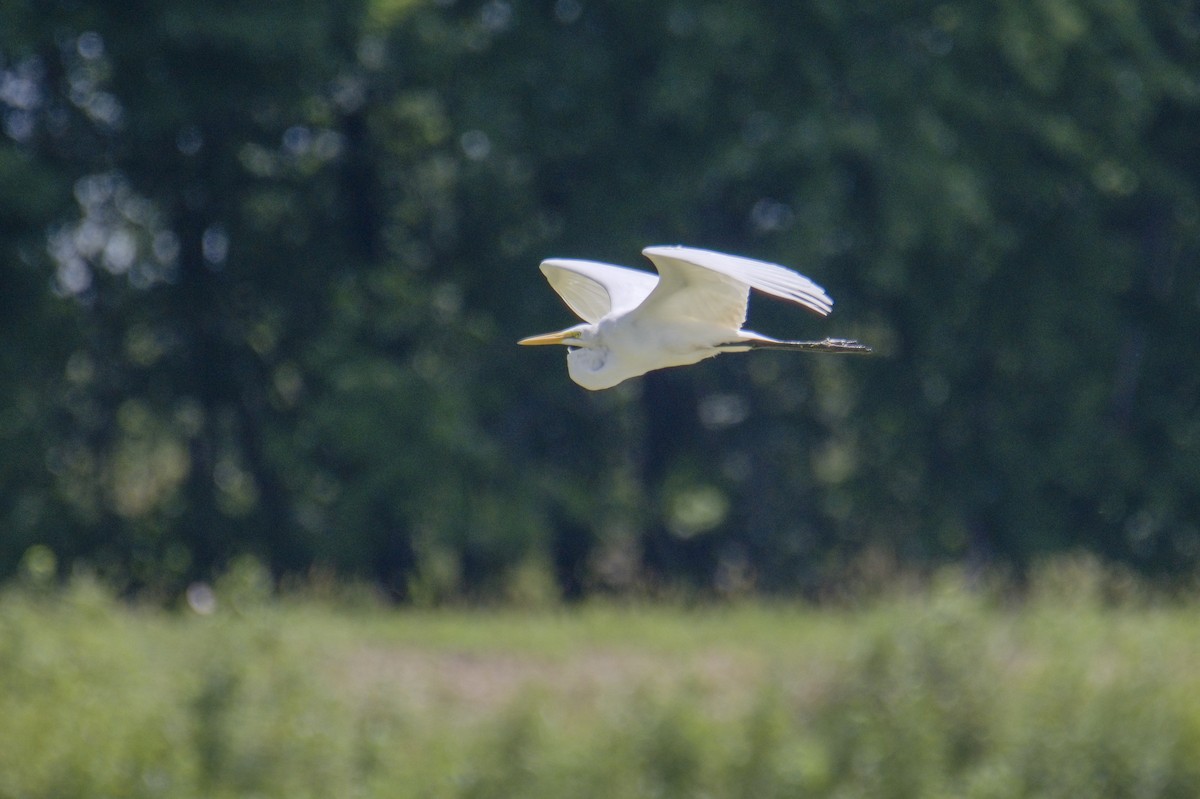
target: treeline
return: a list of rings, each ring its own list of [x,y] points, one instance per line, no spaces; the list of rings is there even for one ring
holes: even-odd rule
[[[886,4],[451,2],[94,3],[17,1],[0,9],[0,573],[10,575],[34,558],[65,574],[79,564],[131,589],[175,590],[251,553],[280,576],[322,573],[373,580],[403,599],[553,590],[566,596],[677,585],[722,591],[813,591],[881,561],[919,567],[956,558],[1021,566],[1041,554],[1081,547],[1156,575],[1192,574],[1200,554],[1200,17],[1187,3],[1084,0]],[[568,255],[636,265],[641,246],[678,241],[791,264],[827,287],[839,305],[824,323],[765,300],[751,306],[753,327],[775,335],[859,337],[881,352],[873,361],[749,355],[658,373],[606,393],[586,394],[567,380],[561,356],[516,349],[515,339],[570,320],[535,268],[541,257]]]

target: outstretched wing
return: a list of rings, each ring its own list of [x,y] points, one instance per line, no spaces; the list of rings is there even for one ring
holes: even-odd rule
[[[658,268],[659,283],[642,305],[641,312],[663,316],[701,320],[737,329],[745,322],[749,289],[754,288],[777,297],[798,303],[821,315],[826,315],[832,310],[832,301],[822,288],[807,278],[780,265],[711,251],[680,246],[652,246],[642,251]]]
[[[659,281],[659,277],[649,272],[593,261],[570,259],[547,259],[539,267],[554,290],[574,312],[586,322],[593,323],[612,312],[626,312],[638,306],[653,290]]]

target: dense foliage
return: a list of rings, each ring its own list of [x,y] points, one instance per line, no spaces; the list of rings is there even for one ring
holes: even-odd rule
[[[918,565],[959,558],[1024,565],[1041,553],[1081,547],[1159,574],[1193,573],[1200,558],[1200,107],[1200,18],[1186,2],[1106,0],[854,4],[743,2],[264,2],[244,7],[218,0],[104,3],[16,0],[0,10],[0,442],[0,575],[33,558],[65,573],[82,561],[124,586],[172,591],[251,552],[281,575],[326,571],[369,578],[408,598],[613,590],[675,583],[733,592],[811,590],[880,558]],[[873,361],[747,355],[657,374],[595,396],[567,382],[561,358],[511,346],[517,337],[565,325],[569,317],[535,270],[551,254],[635,263],[641,246],[678,241],[792,264],[829,288],[839,306],[825,323],[764,300],[751,307],[754,327],[783,336],[853,335],[880,349]]]
[[[1022,797],[1195,797],[1200,789],[1200,678],[1194,602],[1155,606],[1086,568],[1055,570],[1026,605],[1000,607],[950,579],[928,594],[890,597],[888,602],[841,613],[751,606],[691,611],[584,606],[569,612],[331,611],[328,603],[266,603],[245,569],[196,606],[204,615],[129,608],[83,580],[61,593],[6,590],[0,602],[0,797],[297,797],[839,797],[1014,799]]]

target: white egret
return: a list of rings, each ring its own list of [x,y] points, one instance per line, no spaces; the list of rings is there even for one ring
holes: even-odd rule
[[[717,252],[681,246],[651,246],[641,251],[658,269],[659,274],[587,260],[547,259],[539,267],[552,287],[584,323],[557,332],[521,339],[520,345],[566,344],[569,376],[587,390],[605,389],[653,370],[691,364],[719,354],[768,348],[810,352],[869,353],[871,348],[852,340],[827,338],[820,341],[781,341],[744,329],[750,288],[799,304],[825,317],[834,304],[822,288],[807,278],[783,266]]]

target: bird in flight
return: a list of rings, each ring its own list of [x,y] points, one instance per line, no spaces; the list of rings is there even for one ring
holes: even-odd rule
[[[871,348],[853,340],[829,338],[818,341],[781,341],[742,328],[746,318],[750,288],[802,305],[823,316],[830,314],[833,302],[821,287],[805,277],[781,265],[685,246],[650,246],[641,251],[656,267],[659,274],[587,260],[547,259],[539,267],[554,290],[584,322],[557,332],[521,339],[519,345],[567,345],[568,372],[572,380],[587,390],[602,390],[657,369],[693,364],[721,353],[766,349],[837,353],[871,353]]]

